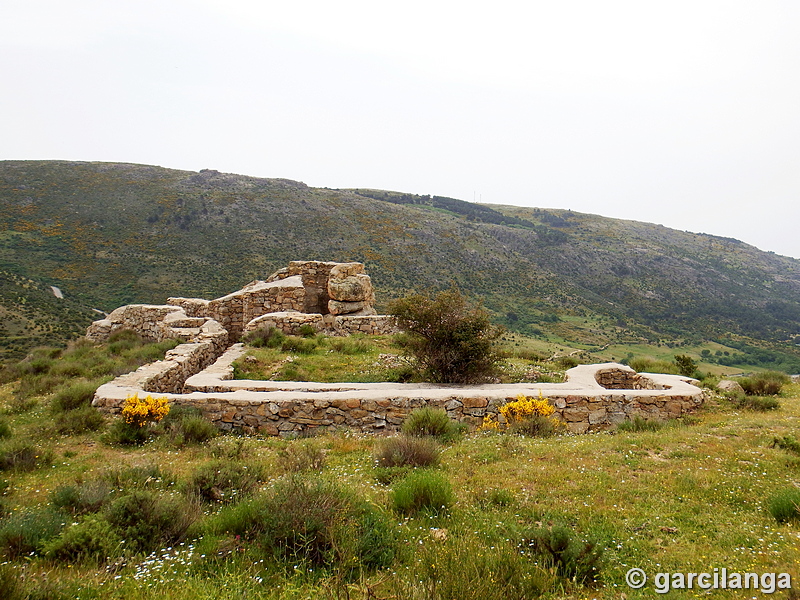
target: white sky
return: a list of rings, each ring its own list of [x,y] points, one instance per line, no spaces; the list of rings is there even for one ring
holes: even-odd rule
[[[800,2],[763,0],[594,0],[459,2],[429,0],[400,2],[193,0],[3,0],[0,11],[0,159],[56,159],[136,162],[190,170],[206,168],[257,176],[291,178],[319,187],[370,187],[514,205],[563,208],[737,238],[769,251],[800,257]]]

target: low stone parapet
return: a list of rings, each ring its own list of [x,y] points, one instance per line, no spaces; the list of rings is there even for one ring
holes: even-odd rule
[[[120,389],[125,390],[127,395],[135,393],[181,393],[185,382],[188,378],[212,365],[223,353],[228,345],[228,333],[215,321],[207,319],[192,341],[177,346],[173,349],[166,352],[164,359],[140,367],[135,371],[118,377],[98,389],[93,400],[93,405],[114,412],[122,407],[114,403]]]
[[[681,377],[647,374],[665,388],[660,390],[609,390],[599,385],[594,375],[598,368],[611,368],[615,365],[586,365],[567,372],[567,382],[562,384],[530,384],[486,385],[465,387],[386,383],[364,384],[230,380],[232,362],[242,351],[241,347],[233,347],[212,366],[185,381],[184,394],[166,394],[171,403],[196,407],[221,429],[273,435],[295,435],[305,431],[323,428],[347,427],[366,432],[397,431],[413,409],[425,406],[443,408],[452,419],[469,424],[474,430],[488,415],[503,423],[499,408],[519,395],[536,396],[540,394],[554,404],[556,417],[562,420],[571,433],[583,433],[607,429],[636,416],[659,420],[679,417],[692,412],[702,405],[705,396],[703,391]],[[108,412],[118,412],[126,396],[132,393],[136,381],[122,377],[98,389],[94,405]]]
[[[331,329],[331,335],[344,336],[359,333],[373,335],[388,335],[398,332],[397,324],[392,316],[385,315],[352,316],[344,315],[337,315],[334,319],[333,325]]]
[[[354,316],[350,315],[327,315],[292,312],[277,312],[263,315],[249,322],[243,330],[243,334],[262,328],[276,328],[289,335],[299,335],[302,325],[310,325],[317,332],[332,336],[345,337],[353,334],[386,335],[398,332],[394,319],[390,316],[384,315]]]
[[[283,311],[265,314],[250,321],[243,330],[243,334],[263,328],[275,328],[288,335],[300,335],[300,330],[302,326],[307,325],[313,327],[315,331],[319,332],[324,330],[323,315],[319,314],[311,314],[292,311]]]

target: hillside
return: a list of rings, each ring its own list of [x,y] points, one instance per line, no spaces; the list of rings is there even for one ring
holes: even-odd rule
[[[207,170],[196,173],[143,165],[52,161],[0,161],[0,268],[10,276],[60,288],[68,302],[85,307],[81,317],[89,322],[88,307],[107,311],[128,302],[162,302],[170,295],[217,297],[270,273],[291,260],[310,259],[364,262],[376,285],[380,303],[411,290],[439,290],[454,284],[483,302],[501,323],[528,334],[546,330],[563,338],[599,345],[616,341],[680,342],[695,339],[746,340],[796,352],[795,337],[800,331],[800,261],[761,251],[737,240],[674,230],[660,226],[566,211],[478,205],[454,199],[369,190],[316,189],[290,180],[256,178]],[[2,295],[3,309],[17,311],[14,293]]]

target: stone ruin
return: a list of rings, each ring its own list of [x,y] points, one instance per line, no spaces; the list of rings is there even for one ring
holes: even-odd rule
[[[240,290],[214,300],[174,297],[169,298],[166,305],[127,305],[116,309],[105,318],[94,322],[87,331],[87,337],[94,341],[106,341],[115,330],[132,329],[148,340],[159,341],[172,338],[192,340],[226,333],[225,344],[233,343],[248,332],[261,327],[275,327],[288,334],[297,334],[304,324],[319,332],[334,336],[345,336],[353,333],[382,334],[394,331],[394,324],[389,316],[377,315],[374,308],[375,296],[370,277],[364,271],[364,264],[355,262],[345,263],[310,261],[291,261],[289,266],[274,273],[265,281],[254,281]]]
[[[186,341],[167,353],[164,359],[145,365],[98,388],[92,405],[105,412],[118,415],[127,396],[154,393],[166,396],[171,404],[196,407],[221,430],[289,436],[319,429],[343,427],[374,433],[396,431],[413,408],[429,406],[445,409],[450,417],[476,428],[486,416],[501,418],[499,407],[521,394],[546,397],[555,406],[555,414],[573,434],[607,429],[636,416],[652,419],[676,418],[692,412],[704,402],[704,393],[693,379],[672,375],[640,374],[620,364],[582,365],[568,371],[566,383],[503,384],[462,387],[426,384],[368,383],[328,383],[233,380],[232,363],[245,352],[241,343],[236,343],[245,333],[261,327],[274,327],[296,335],[305,324],[326,335],[343,336],[353,333],[384,334],[396,331],[392,318],[375,314],[373,286],[361,263],[294,261],[264,281],[256,281],[231,294],[217,299],[169,298],[166,305],[125,305],[88,327],[87,338],[104,342],[116,330],[132,329],[148,340],[181,339]]]
[[[135,331],[147,340],[181,339],[186,341],[167,353],[164,360],[146,365],[134,372],[118,378],[115,382],[125,382],[144,392],[181,392],[186,380],[211,364],[232,344],[249,332],[262,327],[275,327],[290,335],[297,335],[305,325],[329,336],[346,336],[354,333],[375,334],[394,333],[396,329],[392,317],[377,314],[373,308],[375,297],[370,277],[364,273],[364,264],[309,261],[291,261],[288,267],[276,272],[265,281],[254,281],[238,291],[213,300],[173,297],[168,299],[166,305],[150,305],[136,304],[119,307],[106,317],[91,324],[85,336],[92,341],[105,342],[115,331],[127,329]]]

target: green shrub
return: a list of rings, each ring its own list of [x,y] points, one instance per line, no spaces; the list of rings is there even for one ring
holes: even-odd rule
[[[759,396],[749,396],[740,392],[739,393],[727,394],[727,396],[734,406],[739,409],[763,412],[770,410],[774,410],[780,408],[780,403],[776,398],[769,396],[765,397]]]
[[[30,376],[24,376],[20,379],[14,394],[15,399],[22,401],[36,396],[40,396],[52,393],[57,387],[63,383],[63,377],[57,376],[48,372],[40,375]]]
[[[74,562],[91,562],[97,564],[102,563],[119,553],[122,545],[122,541],[114,530],[110,523],[96,515],[92,515],[77,524],[70,526],[57,537],[44,546],[43,553],[49,558],[56,560]]]
[[[160,342],[148,343],[134,348],[124,354],[124,359],[126,364],[114,369],[112,374],[116,375],[120,375],[130,371],[132,365],[140,365],[156,361],[162,359],[167,351],[174,348],[184,341],[180,339],[168,339]]]
[[[201,416],[187,417],[182,422],[182,432],[183,440],[188,443],[201,444],[210,440],[219,435],[219,430],[207,419]]]
[[[447,511],[453,502],[454,498],[450,483],[442,474],[427,469],[414,471],[395,485],[391,493],[391,502],[394,510],[401,514],[410,515],[421,511],[437,514]]]
[[[800,442],[793,435],[788,435],[781,438],[775,437],[771,445],[773,448],[777,447],[786,450],[795,454],[800,455]]]
[[[219,432],[213,423],[203,417],[201,411],[196,408],[176,404],[171,406],[168,414],[159,422],[157,430],[159,434],[166,435],[170,443],[175,446],[180,447],[186,444],[199,444],[207,442],[217,436]]]
[[[578,360],[573,357],[569,356],[558,357],[554,362],[559,369],[567,370],[575,367],[580,364]]]
[[[11,437],[12,432],[10,426],[5,419],[0,418],[0,439],[8,438]]]
[[[8,480],[2,480],[0,483],[0,518],[4,517],[10,513],[10,509],[9,504],[6,497],[9,492],[10,486]]]
[[[309,337],[314,337],[318,331],[311,325],[307,323],[302,325],[298,328],[298,332],[300,336],[308,338]]]
[[[97,479],[69,485],[61,485],[50,493],[50,501],[56,508],[74,515],[80,515],[99,511],[107,501],[111,492],[111,486],[106,479]]]
[[[456,423],[450,419],[445,410],[428,407],[424,407],[413,410],[403,423],[401,428],[403,433],[410,436],[420,437],[429,436],[438,438],[444,441],[450,441],[458,437],[463,434],[467,427],[465,424]]]
[[[133,330],[129,329],[120,329],[110,334],[108,341],[108,350],[115,355],[119,355],[131,350],[142,345],[144,342],[140,334]]]
[[[768,510],[778,523],[795,522],[800,522],[800,489],[796,488],[788,488],[778,492],[769,499]]]
[[[92,376],[93,369],[96,365],[93,360],[89,357],[82,359],[71,357],[71,358],[59,360],[50,370],[51,373],[66,379],[77,378],[88,378]]]
[[[84,381],[76,382],[60,390],[53,395],[50,401],[51,410],[56,413],[68,411],[91,405],[92,400],[99,385],[97,381]]]
[[[602,547],[593,542],[577,539],[570,528],[562,526],[554,526],[533,529],[524,534],[519,546],[521,551],[541,558],[546,566],[554,568],[560,577],[582,584],[589,584],[597,580],[600,574],[602,551]]]
[[[743,377],[736,380],[742,387],[747,395],[752,396],[776,395],[780,393],[784,385],[790,383],[790,377],[784,373],[773,371],[759,372],[749,377]]]
[[[555,577],[539,565],[533,563],[512,544],[500,539],[490,544],[475,533],[467,531],[463,533],[447,535],[445,539],[433,540],[419,546],[415,553],[419,558],[407,569],[399,572],[391,581],[392,598],[480,600],[532,599],[541,597],[545,590],[553,588]]]
[[[277,483],[263,505],[263,519],[261,542],[276,555],[291,562],[297,561],[314,565],[351,569],[388,566],[393,560],[397,543],[394,530],[388,518],[375,507],[359,500],[352,492],[333,483],[316,478],[308,479],[296,476]]]
[[[278,480],[264,496],[238,505],[220,514],[216,521],[216,529],[258,541],[262,547],[292,570],[296,569],[298,564],[311,568],[335,568],[337,572],[346,574],[365,569],[385,567],[392,563],[398,546],[396,531],[389,517],[374,506],[360,499],[351,490],[320,478],[293,475]]]
[[[548,356],[537,351],[532,349],[526,348],[517,348],[513,350],[513,355],[524,360],[531,362],[541,362],[547,360]]]
[[[440,451],[438,443],[433,438],[419,438],[408,436],[397,436],[380,440],[376,445],[374,456],[376,466],[381,467],[425,467],[438,465],[440,457]]]
[[[555,436],[563,431],[564,427],[561,422],[552,417],[540,415],[529,415],[522,419],[512,422],[509,426],[509,431],[514,434],[523,435],[529,437],[537,437],[542,438]]]
[[[141,427],[132,423],[128,423],[121,419],[114,419],[108,431],[101,437],[102,441],[110,445],[131,446],[144,444],[150,438],[152,431],[147,427]]]
[[[348,338],[336,338],[328,340],[328,344],[332,350],[338,353],[346,355],[359,355],[369,353],[372,347],[370,343],[364,339],[352,338],[346,337]]]
[[[141,466],[127,466],[106,471],[102,476],[103,480],[108,482],[112,487],[119,490],[140,489],[168,489],[175,485],[176,480],[173,474],[167,471],[163,471],[158,465],[153,464]]]
[[[251,444],[249,439],[244,437],[222,436],[214,440],[210,445],[210,452],[212,457],[220,459],[239,460],[243,458],[247,452],[251,451]]]
[[[27,555],[41,553],[45,544],[57,536],[66,524],[66,519],[64,515],[49,508],[22,511],[14,514],[0,522],[0,553],[13,560]]]
[[[436,383],[450,383],[467,384],[488,381],[496,375],[500,358],[496,344],[503,331],[491,324],[489,314],[482,308],[470,308],[462,294],[454,290],[438,293],[435,298],[418,295],[413,295],[390,303],[390,313],[407,335],[396,338],[397,342],[414,357],[422,376]]]
[[[7,402],[5,412],[8,414],[22,414],[31,410],[39,404],[39,400],[35,398],[28,398],[15,393]]]
[[[635,357],[628,360],[628,365],[638,373],[656,373],[681,375],[677,365],[672,362],[657,360],[645,357]]]
[[[291,363],[286,364],[280,372],[279,380],[290,381],[308,381],[310,378],[306,371],[295,364],[290,362]]]
[[[266,327],[257,329],[248,333],[243,336],[243,341],[249,345],[258,348],[266,347],[271,348],[276,348],[281,347],[287,336],[280,330],[274,327]]]
[[[31,471],[39,467],[50,465],[53,460],[53,454],[52,450],[48,448],[44,449],[36,447],[32,442],[24,440],[15,440],[0,450],[0,470]]]
[[[55,420],[55,428],[58,433],[66,435],[71,435],[83,433],[89,431],[96,431],[102,428],[105,423],[105,418],[98,410],[91,406],[83,406],[83,407],[58,414]]]
[[[639,415],[637,415],[630,419],[622,422],[617,425],[617,430],[623,432],[653,432],[658,431],[663,428],[664,424],[662,421],[656,420],[649,420],[644,418]]]
[[[675,355],[674,360],[677,367],[679,374],[686,377],[695,377],[698,375],[696,362],[692,358],[687,355]]]
[[[414,467],[408,466],[384,467],[376,466],[373,470],[373,475],[376,481],[384,485],[390,485],[395,481],[408,475]]]
[[[320,471],[324,468],[326,461],[326,453],[318,440],[302,440],[289,443],[286,447],[280,450],[278,454],[281,464],[285,471],[291,473],[297,473],[305,471]]]
[[[190,477],[186,485],[187,492],[198,497],[204,502],[215,503],[231,503],[236,502],[252,494],[263,480],[264,474],[261,468],[253,464],[237,463],[232,463],[228,461],[216,461],[198,467]]]
[[[311,354],[315,351],[319,344],[319,340],[315,338],[306,338],[294,336],[287,336],[281,345],[282,351],[303,354]]]
[[[136,490],[110,503],[104,511],[104,516],[113,527],[116,534],[125,541],[125,548],[135,552],[149,552],[158,548],[160,544],[173,544],[181,540],[199,515],[198,507],[178,497],[165,497],[146,490]]]

